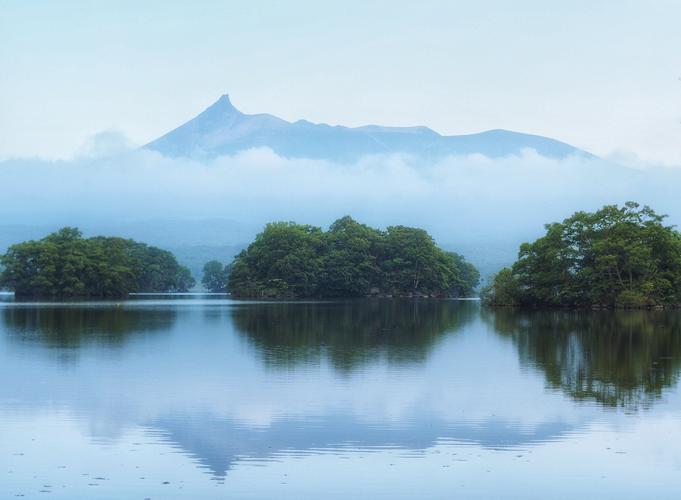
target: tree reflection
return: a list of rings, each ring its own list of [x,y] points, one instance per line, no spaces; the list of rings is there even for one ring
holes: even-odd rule
[[[35,307],[11,307],[0,309],[0,314],[5,328],[12,339],[20,341],[41,343],[53,347],[74,348],[86,343],[98,343],[112,346],[122,345],[128,336],[132,334],[166,330],[174,324],[176,312],[172,309],[138,308],[130,308],[111,306],[102,307],[74,306],[41,306]]]
[[[621,407],[631,410],[648,407],[661,396],[664,389],[674,386],[678,381],[681,362],[681,314],[673,311],[558,311],[546,312],[505,309],[483,309],[483,318],[494,326],[496,333],[511,339],[517,348],[522,363],[536,367],[543,371],[549,385],[562,390],[577,400],[593,400],[607,407]]]
[[[232,316],[236,329],[255,345],[265,362],[274,367],[287,367],[303,364],[318,363],[327,358],[338,371],[349,371],[368,362],[383,359],[390,363],[400,364],[424,361],[435,342],[445,334],[459,329],[474,318],[477,309],[474,304],[453,301],[363,300],[342,302],[316,303],[271,303],[251,304],[239,307],[233,311]]]

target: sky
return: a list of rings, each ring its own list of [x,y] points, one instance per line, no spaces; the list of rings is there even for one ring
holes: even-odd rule
[[[329,2],[307,1],[182,2],[174,1],[46,1],[0,0],[0,158],[71,158],[82,153],[93,136],[104,131],[121,131],[132,145],[142,145],[185,122],[227,92],[238,109],[248,113],[267,112],[292,121],[299,119],[352,126],[372,123],[386,125],[426,125],[445,135],[501,128],[553,137],[624,164],[681,166],[681,4],[678,0],[502,1],[359,1]]]

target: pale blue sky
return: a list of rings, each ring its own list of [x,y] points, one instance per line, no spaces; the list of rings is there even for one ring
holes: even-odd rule
[[[348,1],[228,2],[206,1],[0,1],[0,158],[19,156],[68,157],[78,152],[89,136],[104,130],[122,130],[134,144],[142,144],[181,124],[228,91],[234,104],[245,112],[268,112],[290,120],[302,118],[336,124],[426,125],[449,135],[499,127],[551,136],[605,156],[623,150],[647,161],[681,165],[681,4],[678,0],[502,1]]]

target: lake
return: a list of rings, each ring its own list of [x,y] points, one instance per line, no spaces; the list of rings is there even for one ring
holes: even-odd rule
[[[339,302],[256,303],[201,296],[144,297],[118,302],[20,303],[5,295],[0,304],[0,498],[315,498],[681,498],[681,312],[523,312],[485,309],[474,301],[367,300]]]

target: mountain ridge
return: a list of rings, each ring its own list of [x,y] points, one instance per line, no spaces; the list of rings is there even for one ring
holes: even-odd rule
[[[311,122],[303,119],[291,122],[267,113],[245,114],[233,105],[228,95],[224,94],[217,101],[193,118],[143,147],[170,157],[184,157],[196,159],[210,159],[218,156],[234,154],[240,151],[260,147],[268,147],[281,156],[289,158],[306,158],[345,162],[353,162],[365,155],[403,153],[426,159],[436,159],[454,155],[480,154],[494,158],[521,154],[524,150],[531,149],[543,156],[559,159],[574,155],[585,157],[594,157],[589,153],[563,142],[547,137],[500,129],[495,129],[469,134],[445,136],[425,126],[391,127],[372,124],[356,127]]]

